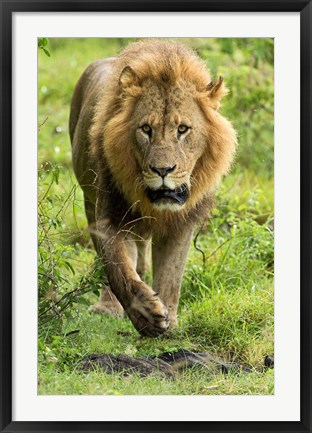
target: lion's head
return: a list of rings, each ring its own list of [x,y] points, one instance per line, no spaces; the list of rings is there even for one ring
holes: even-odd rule
[[[130,204],[140,209],[142,214],[152,215],[161,212],[187,212],[208,194],[213,192],[224,174],[229,170],[236,147],[236,134],[230,123],[218,113],[221,99],[227,92],[222,79],[212,81],[210,75],[203,62],[190,50],[179,43],[155,40],[133,43],[115,59],[114,71],[110,79],[108,88],[99,99],[97,112],[91,134],[96,140],[101,140],[105,157],[116,182]]]

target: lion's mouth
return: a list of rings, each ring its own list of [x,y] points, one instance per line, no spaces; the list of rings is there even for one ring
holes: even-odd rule
[[[181,186],[173,190],[165,188],[155,190],[148,188],[146,189],[146,193],[151,203],[164,202],[174,202],[182,206],[186,201],[189,195],[189,190],[187,184],[182,184]]]

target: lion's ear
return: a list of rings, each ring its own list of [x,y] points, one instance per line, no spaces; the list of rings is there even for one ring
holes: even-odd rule
[[[208,97],[210,98],[212,107],[216,109],[220,109],[220,102],[223,97],[228,93],[228,89],[225,86],[223,81],[223,77],[220,76],[218,80],[214,81],[212,81],[208,84],[206,89],[208,93]]]
[[[125,66],[121,73],[120,77],[119,78],[119,83],[120,87],[124,90],[130,87],[135,86],[139,86],[139,79],[137,75],[134,71],[130,66]]]

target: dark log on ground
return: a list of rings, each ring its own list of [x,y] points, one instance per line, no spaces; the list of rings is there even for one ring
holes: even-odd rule
[[[225,363],[219,360],[207,352],[197,353],[184,349],[180,349],[176,352],[172,353],[164,353],[157,357],[148,356],[137,358],[122,354],[121,355],[103,354],[93,354],[86,357],[79,361],[78,366],[79,370],[86,372],[92,370],[100,369],[109,374],[120,374],[123,376],[128,376],[136,373],[143,377],[145,377],[151,374],[158,375],[169,378],[174,378],[180,372],[188,368],[204,369],[214,374],[221,372],[227,374],[231,372],[238,373],[247,373],[252,371],[250,368],[233,363]],[[265,357],[264,365],[264,369],[270,368],[274,368],[274,357],[270,355]]]

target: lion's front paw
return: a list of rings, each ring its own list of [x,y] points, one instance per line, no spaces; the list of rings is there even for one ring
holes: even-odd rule
[[[162,303],[155,292],[148,286],[142,282],[132,282],[132,294],[129,305],[126,309],[128,315],[134,326],[142,336],[156,337],[164,333],[169,328],[168,313],[166,308]]]

